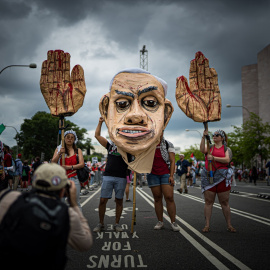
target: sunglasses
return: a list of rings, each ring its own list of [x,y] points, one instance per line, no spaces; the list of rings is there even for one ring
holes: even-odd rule
[[[213,137],[218,137],[222,135],[219,134],[213,134]]]

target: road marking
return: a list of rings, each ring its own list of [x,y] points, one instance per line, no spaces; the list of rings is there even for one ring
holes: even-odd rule
[[[96,189],[98,190],[92,194],[92,195],[87,198],[89,199],[87,199],[82,203],[81,204],[82,207],[90,200],[99,192],[101,188],[98,188],[100,189]]]
[[[270,226],[270,219],[256,215],[246,212],[233,208],[229,208],[231,209],[231,213],[233,213],[244,217],[261,223],[266,225]],[[204,204],[204,200],[195,196],[187,194],[186,195],[183,195],[188,198],[199,202]],[[215,202],[213,206],[217,208],[222,209],[220,205],[216,203]],[[177,193],[176,191],[175,193]]]
[[[176,219],[178,220],[183,224],[195,234],[202,240],[213,248],[228,260],[232,262],[234,264],[239,268],[245,270],[251,269],[226,251],[207,238],[197,230],[190,225],[182,219],[176,215]],[[191,236],[181,227],[180,233],[200,252],[214,265],[219,269],[229,269],[206,249],[202,246]],[[154,204],[150,201],[154,201],[154,199],[143,190],[137,190],[137,194],[138,192],[154,209]],[[164,213],[164,218],[170,222],[170,217],[165,214]],[[167,209],[164,205],[163,209],[167,212]]]

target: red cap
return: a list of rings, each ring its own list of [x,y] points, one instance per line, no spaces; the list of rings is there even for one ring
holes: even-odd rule
[[[22,158],[20,157],[22,156],[19,152],[18,157],[18,158]]]

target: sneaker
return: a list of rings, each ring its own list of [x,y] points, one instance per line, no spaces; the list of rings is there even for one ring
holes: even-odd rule
[[[181,188],[179,189],[176,190],[181,194],[182,194],[182,189]]]
[[[160,221],[157,221],[159,222],[155,225],[154,229],[157,230],[159,230],[163,228],[164,227],[164,223]]]
[[[180,228],[176,222],[172,222],[174,223],[171,223],[172,230],[175,231],[180,231]]]
[[[130,202],[131,200],[130,199],[126,199],[126,202]]]
[[[104,229],[104,224],[103,226],[100,222],[93,230],[93,232],[102,232],[100,231]]]
[[[121,226],[122,225],[116,224],[114,227],[115,231],[118,232],[122,232],[123,230]]]

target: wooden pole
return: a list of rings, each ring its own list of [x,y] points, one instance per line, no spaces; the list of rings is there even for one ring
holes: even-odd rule
[[[213,184],[213,177],[212,164],[211,160],[208,160],[208,168],[210,180],[210,184]],[[207,148],[208,154],[210,153],[210,149],[209,138],[207,138]],[[204,122],[204,126],[206,131],[208,131],[208,122]]]
[[[61,129],[61,133],[62,147],[64,147],[64,116],[60,116],[59,122],[59,126]],[[65,153],[62,153],[62,165],[65,165]]]
[[[133,187],[133,211],[132,216],[131,231],[132,235],[134,231],[134,225],[136,225],[136,180],[137,182],[136,177],[136,172],[134,172]]]

